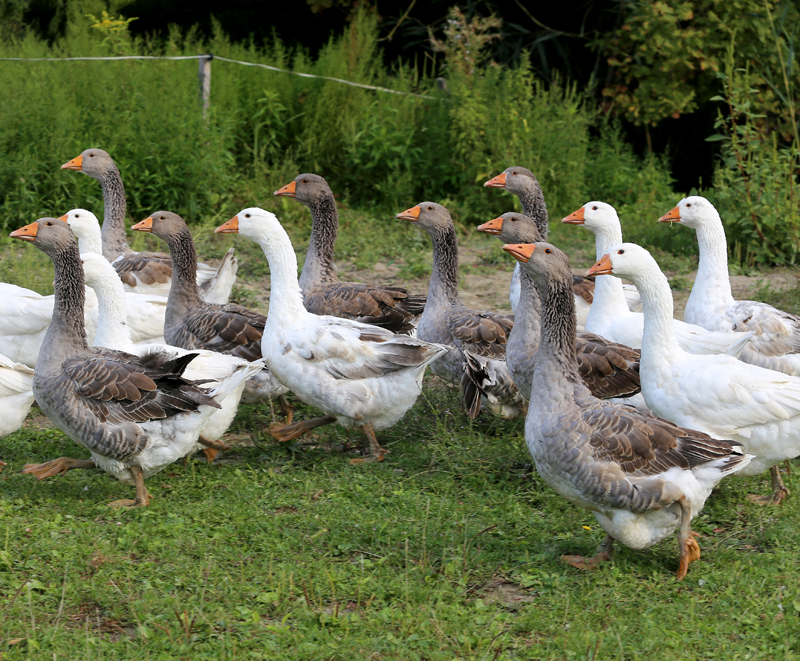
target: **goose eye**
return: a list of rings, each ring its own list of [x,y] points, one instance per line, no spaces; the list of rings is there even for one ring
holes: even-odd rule
[[[52,226],[53,224],[50,220],[48,223],[47,221],[47,226]]]
[[[512,222],[516,222],[517,218],[515,217],[513,217],[511,218]]]
[[[550,254],[552,253],[551,249],[547,248],[546,250],[545,248],[545,252],[546,254]]]
[[[692,206],[691,203],[687,203],[686,206],[687,208]]]
[[[513,174],[511,175],[517,175],[517,172],[515,171],[511,173]]]
[[[246,218],[250,218],[251,216],[251,214],[247,213],[249,214],[245,214],[245,216]]]
[[[80,216],[80,214],[75,214],[75,218],[79,218]]]
[[[618,251],[618,254],[621,255],[625,253],[624,249],[622,249]]]
[[[303,179],[302,182],[303,183],[308,183],[308,180],[307,179]]]
[[[598,210],[598,207],[597,206],[593,206],[592,209],[593,210]]]
[[[432,212],[433,208],[432,206],[429,206],[428,205],[427,210],[431,210]]]
[[[159,217],[160,220],[164,220],[165,218],[163,215]]]

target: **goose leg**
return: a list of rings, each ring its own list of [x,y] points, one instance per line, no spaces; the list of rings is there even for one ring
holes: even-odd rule
[[[680,554],[680,563],[677,575],[677,580],[681,580],[685,577],[690,563],[697,560],[701,557],[701,553],[700,548],[695,539],[699,535],[691,531],[691,508],[685,497],[681,497],[678,502],[681,508],[681,519],[679,536]]]
[[[121,499],[108,504],[111,507],[117,509],[121,507],[132,507],[149,506],[150,501],[153,497],[148,493],[145,486],[143,473],[141,467],[137,466],[130,466],[130,470],[134,480],[136,491],[136,497],[134,500],[128,499]]]
[[[284,395],[280,395],[278,398],[278,402],[282,412],[284,416],[284,425],[291,425],[293,419],[294,411],[294,407],[292,407]]]
[[[367,424],[362,427],[362,429],[368,440],[370,452],[368,457],[357,458],[349,460],[351,464],[359,464],[384,461],[385,455],[390,451],[381,447],[378,442],[371,424]]]
[[[23,474],[31,474],[40,480],[48,478],[57,475],[64,475],[68,470],[80,468],[96,468],[94,461],[90,459],[86,460],[74,459],[67,457],[60,457],[60,458],[40,464],[25,464],[22,471]]]
[[[281,423],[275,423],[270,426],[270,433],[278,442],[283,442],[297,439],[305,433],[321,426],[335,422],[337,418],[330,416],[302,421],[289,425]]]
[[[585,571],[591,570],[597,567],[600,563],[611,559],[613,552],[613,545],[614,539],[611,535],[607,535],[605,539],[598,548],[595,556],[588,558],[576,555],[563,555],[561,558],[562,561],[572,566]]]
[[[770,468],[771,481],[772,485],[772,494],[763,496],[749,495],[748,498],[749,501],[762,506],[771,504],[775,505],[780,504],[783,499],[790,494],[789,490],[785,486],[782,480],[779,467],[776,465]]]
[[[232,447],[219,440],[211,441],[200,437],[197,442],[204,446],[203,451],[209,464],[213,463],[214,460],[219,451],[226,451],[231,450]]]

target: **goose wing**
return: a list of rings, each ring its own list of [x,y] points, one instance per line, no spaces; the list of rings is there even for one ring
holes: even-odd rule
[[[576,347],[580,375],[593,394],[600,399],[631,396],[641,391],[639,372],[640,351],[608,340],[598,335],[588,332],[582,332],[577,334]]]
[[[448,327],[458,346],[463,350],[482,357],[504,359],[507,340],[514,323],[513,316],[487,312],[481,312],[465,308],[456,308],[450,315],[448,319]]]

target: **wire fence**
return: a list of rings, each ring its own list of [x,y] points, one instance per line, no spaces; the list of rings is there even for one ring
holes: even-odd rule
[[[331,77],[283,69],[264,64],[231,59],[209,53],[205,54],[182,56],[152,56],[140,55],[118,56],[85,56],[54,58],[0,58],[0,61],[17,62],[52,62],[85,61],[138,60],[198,60],[199,95],[202,103],[204,116],[206,116],[209,108],[210,98],[211,62],[215,60],[245,66],[256,67],[306,78],[324,80],[378,92],[408,96],[431,100],[436,100],[437,97],[407,92]]]

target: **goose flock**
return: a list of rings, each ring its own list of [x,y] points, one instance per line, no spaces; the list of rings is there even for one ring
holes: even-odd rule
[[[125,231],[126,197],[121,175],[109,153],[90,148],[61,167],[86,174],[101,183],[105,206],[102,226],[93,212],[77,207],[58,217],[44,217],[10,233],[48,254],[54,265],[53,297],[0,282],[0,400],[6,413],[0,419],[0,437],[19,430],[34,400],[55,425],[89,453],[90,458],[62,457],[22,469],[41,480],[78,468],[99,468],[135,487],[135,498],[114,501],[116,507],[147,506],[151,498],[144,480],[181,458],[201,449],[209,460],[230,447],[222,440],[241,402],[278,401],[285,420],[269,428],[276,441],[291,441],[320,426],[335,423],[363,433],[367,444],[355,464],[385,460],[377,434],[399,422],[421,394],[426,368],[460,391],[464,412],[472,419],[486,412],[508,418],[525,417],[525,440],[540,476],[564,499],[593,513],[608,536],[593,557],[563,556],[573,566],[587,570],[610,557],[614,540],[633,549],[645,549],[678,531],[680,580],[701,553],[690,524],[716,485],[731,473],[753,475],[771,471],[772,493],[748,498],[759,504],[777,504],[788,495],[778,465],[800,454],[800,318],[759,302],[734,300],[729,280],[724,229],[715,207],[702,196],[687,197],[658,220],[694,228],[700,248],[699,268],[683,321],[674,320],[670,286],[649,251],[623,240],[619,218],[611,204],[589,201],[561,222],[584,227],[595,235],[597,260],[584,277],[574,275],[568,257],[548,241],[549,220],[542,190],[531,170],[512,166],[483,184],[518,195],[524,212],[507,212],[478,226],[478,231],[498,237],[517,263],[508,289],[514,315],[468,308],[459,298],[458,245],[452,217],[442,204],[422,201],[395,216],[422,228],[432,239],[433,265],[427,296],[394,286],[340,281],[333,254],[339,220],[333,193],[323,177],[305,172],[273,194],[301,201],[311,212],[312,230],[302,275],[290,238],[274,214],[257,206],[244,209],[214,231],[242,235],[261,246],[270,268],[270,303],[267,317],[228,301],[239,268],[232,246],[216,269],[198,262],[192,234],[180,215],[159,210],[131,227],[164,240],[169,253],[136,253],[129,247]],[[296,421],[286,392],[322,411],[320,418]]]

